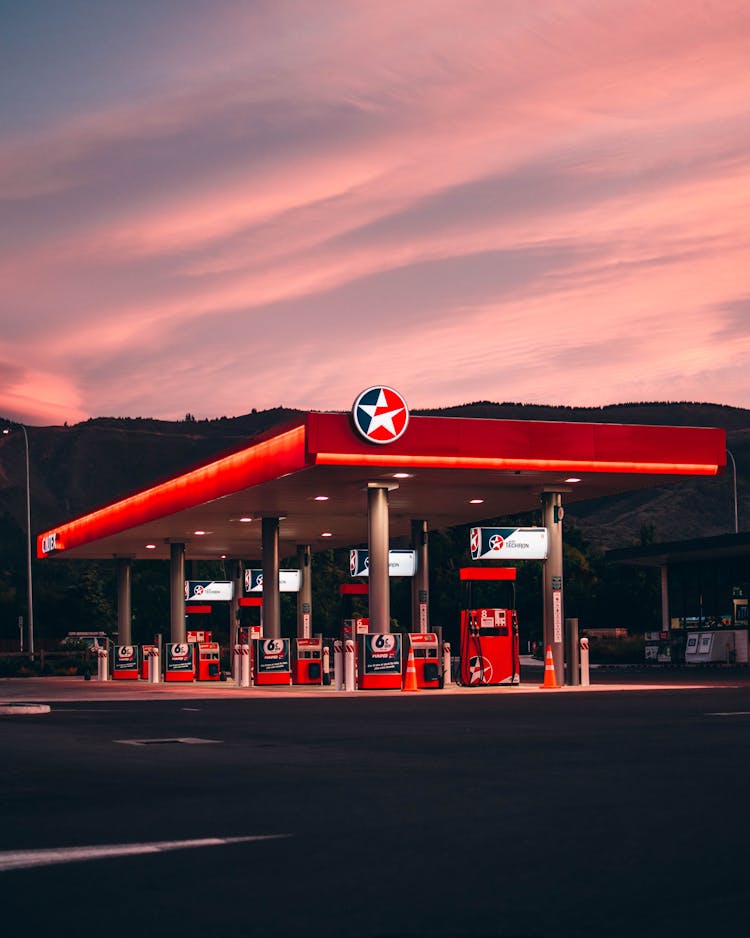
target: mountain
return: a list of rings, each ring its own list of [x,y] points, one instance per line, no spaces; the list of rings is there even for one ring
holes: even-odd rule
[[[277,408],[232,418],[196,421],[189,413],[182,422],[145,419],[94,418],[70,427],[29,427],[32,532],[49,528],[193,466],[295,416],[299,411]],[[627,627],[638,631],[659,626],[658,572],[608,565],[602,552],[647,541],[667,541],[731,532],[734,528],[734,476],[730,463],[727,473],[718,478],[685,478],[670,485],[566,506],[564,533],[565,548],[566,607],[586,625]],[[738,512],[741,530],[750,518],[750,410],[710,404],[625,404],[594,409],[483,402],[416,412],[435,416],[724,427],[737,469]],[[62,560],[54,564],[34,564],[34,605],[38,638],[54,642],[71,629],[114,627],[116,587],[113,564]],[[18,646],[18,618],[27,614],[25,450],[21,431],[0,436],[0,647],[10,650]],[[454,573],[468,551],[466,531],[433,532],[430,605],[434,622],[444,624],[449,637],[460,613]],[[170,620],[168,581],[156,562],[134,567],[133,640],[147,641]],[[324,552],[313,559],[315,569],[314,600],[317,626],[328,635],[337,634],[340,613],[337,588],[347,559]],[[532,563],[519,572],[518,607],[524,639],[541,637],[538,567]],[[392,589],[392,616],[403,623],[410,619],[409,592],[397,586]],[[539,511],[505,522],[541,523]],[[223,613],[212,627],[226,628]]]
[[[28,427],[30,460],[32,528],[36,531],[67,520],[198,463],[300,413],[280,407],[236,417],[197,421],[188,414],[182,422],[139,418],[96,418],[68,427]],[[725,533],[734,529],[733,476],[730,459],[727,473],[718,479],[689,478],[665,486],[568,506],[565,519],[579,528],[591,544],[600,549],[637,544],[643,526],[651,527],[653,536],[658,541]],[[713,404],[687,403],[632,403],[593,408],[579,408],[480,401],[451,407],[414,411],[415,414],[476,418],[723,427],[727,432],[728,446],[736,462],[739,523],[750,517],[750,410]],[[25,530],[25,455],[21,434],[0,436],[0,517],[13,526]]]

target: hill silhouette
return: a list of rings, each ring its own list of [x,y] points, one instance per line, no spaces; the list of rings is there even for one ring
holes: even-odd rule
[[[32,532],[37,533],[201,463],[301,413],[280,407],[229,418],[170,421],[141,418],[94,418],[74,426],[29,427]],[[564,537],[566,545],[566,604],[588,624],[658,629],[658,573],[610,567],[603,552],[649,541],[666,541],[728,533],[735,529],[732,462],[719,478],[685,478],[663,486],[566,506]],[[580,408],[479,401],[452,407],[413,411],[431,416],[721,427],[727,431],[728,446],[736,462],[739,528],[745,531],[750,514],[750,410],[700,403],[634,403],[595,408]],[[71,630],[116,622],[114,568],[111,562],[60,561],[53,564],[35,563],[34,601],[38,635],[52,640]],[[18,647],[18,617],[26,612],[25,452],[22,433],[0,435],[0,646]],[[457,529],[432,536],[431,608],[435,621],[450,628],[459,620],[455,572],[467,550],[467,532]],[[137,641],[148,640],[169,621],[168,579],[151,562],[135,565],[134,635]],[[331,596],[338,596],[337,579],[348,566],[344,555],[314,558],[316,623],[328,634],[335,634],[338,610]],[[528,567],[519,578],[519,610],[525,639],[540,637],[537,568]],[[410,618],[408,592],[393,587],[393,615],[406,621]],[[539,511],[505,522],[541,523]],[[222,575],[221,571],[204,571],[207,576]]]
[[[185,469],[274,426],[286,422],[301,411],[280,407],[229,418],[196,420],[188,414],[184,420],[168,421],[145,418],[94,418],[73,426],[29,427],[32,511],[32,528],[36,531],[69,519]],[[689,478],[661,487],[569,506],[567,516],[597,548],[621,547],[637,542],[642,525],[651,526],[657,541],[724,533],[734,528],[732,463],[720,479]],[[750,410],[708,403],[629,403],[591,408],[479,401],[450,407],[413,411],[417,414],[474,418],[722,427],[727,431],[728,446],[736,462],[740,527],[750,515],[750,493],[746,484],[750,467]],[[0,517],[15,527],[25,527],[25,464],[22,438],[0,435]]]

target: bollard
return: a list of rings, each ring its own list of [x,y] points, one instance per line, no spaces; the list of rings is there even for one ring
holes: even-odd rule
[[[241,651],[241,666],[240,687],[247,687],[251,686],[251,666],[250,645],[240,645]]]
[[[108,658],[108,650],[105,648],[99,648],[97,651],[98,679],[100,681],[105,682],[109,680]]]
[[[154,645],[148,652],[149,657],[148,674],[148,679],[149,683],[157,684],[160,682],[159,651],[158,647]]]
[[[241,646],[239,643],[234,645],[233,649],[232,670],[232,677],[236,685],[239,686],[241,678]]]
[[[353,640],[347,639],[344,643],[344,688],[347,692],[356,690],[355,666],[355,644]]]
[[[450,644],[446,642],[443,647],[443,687],[447,686],[451,684],[451,648]]]
[[[579,641],[580,659],[580,679],[581,686],[590,686],[589,673],[589,639],[586,637],[581,637]]]
[[[344,687],[343,660],[343,642],[340,640],[334,640],[334,682],[335,690],[342,691]]]
[[[329,686],[331,682],[330,661],[330,648],[324,644],[322,656],[322,684],[325,686]]]
[[[566,684],[577,687],[580,683],[580,666],[579,653],[580,649],[579,640],[579,622],[578,618],[565,618],[565,666]]]

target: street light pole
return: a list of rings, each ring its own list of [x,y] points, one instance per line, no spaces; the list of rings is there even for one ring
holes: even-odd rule
[[[733,473],[733,493],[734,515],[734,530],[737,534],[739,530],[738,521],[738,511],[737,488],[737,476],[735,459],[731,451],[727,447],[726,451],[730,458],[732,463]]]
[[[28,432],[24,424],[17,424],[23,433],[25,446],[25,470],[26,492],[26,522],[27,544],[27,579],[28,601],[28,639],[29,653],[32,659],[34,655],[34,629],[33,606],[32,563],[32,543],[30,501],[30,466]],[[9,429],[4,429],[3,434],[9,434]]]

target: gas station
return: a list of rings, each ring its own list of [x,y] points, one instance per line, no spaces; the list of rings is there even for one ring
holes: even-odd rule
[[[143,668],[131,656],[131,571],[138,560],[169,560],[170,641],[160,667],[167,680],[192,680],[217,673],[218,646],[186,625],[186,617],[218,589],[237,612],[230,644],[235,650],[237,683],[243,683],[244,654],[255,683],[317,682],[324,661],[312,606],[311,557],[318,550],[350,547],[352,570],[361,563],[367,579],[367,617],[341,635],[344,688],[401,688],[407,660],[401,634],[390,634],[390,577],[394,564],[410,563],[412,621],[409,661],[423,686],[439,686],[435,673],[441,659],[430,614],[428,531],[471,524],[471,560],[495,563],[462,571],[461,580],[513,578],[513,568],[497,567],[496,561],[532,559],[543,562],[542,597],[544,646],[549,649],[557,683],[564,684],[564,592],[562,535],[565,504],[676,482],[681,476],[718,476],[726,466],[725,432],[717,428],[412,416],[400,392],[378,385],[359,393],[350,412],[307,412],[193,468],[37,535],[37,557],[51,561],[58,557],[116,561],[118,590],[117,672],[140,676]],[[481,657],[491,638],[512,664],[517,652],[517,625],[512,608],[469,610],[462,628],[462,683],[515,683],[515,669],[489,680]],[[186,580],[186,560],[230,560],[233,577],[225,583],[194,583]],[[285,588],[297,594],[296,643],[281,637],[280,594]],[[543,524],[537,528],[483,528],[486,519],[510,517],[541,508]],[[262,605],[262,626],[251,635],[239,635],[239,605]],[[280,570],[280,558],[297,555],[298,569]],[[410,543],[410,551],[391,551],[394,540]],[[260,569],[245,568],[248,559],[262,557]]]

